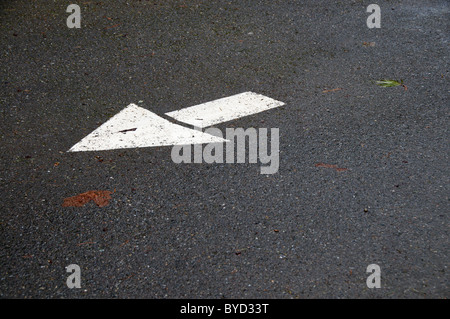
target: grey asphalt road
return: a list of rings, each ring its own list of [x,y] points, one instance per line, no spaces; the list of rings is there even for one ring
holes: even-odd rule
[[[449,3],[445,0],[376,1],[381,9],[381,28],[368,29],[366,7],[374,1],[212,0],[45,1],[1,1],[0,6],[0,168],[0,268],[0,297],[5,298],[340,298],[449,298],[449,131]],[[215,126],[223,130],[233,127],[280,128],[280,165],[277,174],[261,175],[259,164],[174,164],[170,147],[67,153],[69,148],[132,102],[163,117],[164,113],[247,91],[253,91],[287,103],[281,107]],[[92,190],[114,191],[108,206],[98,207],[92,202],[80,207],[62,207],[63,199]],[[66,8],[72,1],[81,7],[81,28],[68,29]],[[81,288],[68,289],[66,266],[76,264],[81,268]],[[369,264],[379,264],[381,271],[381,288],[369,289],[366,283]],[[405,86],[381,87],[372,82],[379,79],[402,80]]]

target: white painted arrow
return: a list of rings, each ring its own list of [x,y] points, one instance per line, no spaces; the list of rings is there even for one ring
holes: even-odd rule
[[[228,140],[205,133],[200,130],[195,130],[175,124],[149,111],[134,104],[131,104],[72,147],[68,152],[111,150],[115,149],[198,144],[229,142]],[[246,92],[239,94],[171,112],[165,114],[181,122],[186,123],[198,128],[203,128],[264,111],[284,105],[284,103],[253,92]]]
[[[285,103],[275,100],[266,96],[251,92],[245,92],[243,93],[201,104],[168,113],[165,114],[181,122],[186,123],[201,128],[210,126],[235,119],[254,114],[284,105]]]
[[[219,143],[228,142],[225,139],[208,134],[201,131],[191,129],[172,123],[149,111],[134,104],[131,104],[83,139],[69,150],[69,152],[111,150],[115,149],[149,147],[177,145],[184,145],[210,143]]]

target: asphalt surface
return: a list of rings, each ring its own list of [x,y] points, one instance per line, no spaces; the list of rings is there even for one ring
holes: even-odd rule
[[[366,7],[374,1],[284,1],[264,0],[216,1],[196,0],[174,1],[81,1],[82,28],[70,30],[66,25],[68,1],[16,1],[0,2],[0,132],[0,205],[0,298],[449,298],[449,131],[449,3],[445,0],[377,1],[381,8],[381,29],[368,29]],[[171,147],[68,153],[73,145],[132,102],[162,116],[167,112],[247,91],[253,91],[287,103],[279,108],[218,125],[221,130],[230,127],[280,128],[280,168],[275,175],[261,175],[259,164],[174,164],[171,159]],[[63,199],[92,190],[114,191],[108,206],[98,207],[92,202],[80,207],[62,207]],[[68,289],[66,266],[77,263],[81,269],[81,289]],[[366,267],[377,263],[381,269],[381,289],[368,289]],[[379,87],[372,81],[382,79],[403,80],[405,87]],[[347,170],[320,167],[319,163],[334,165]]]

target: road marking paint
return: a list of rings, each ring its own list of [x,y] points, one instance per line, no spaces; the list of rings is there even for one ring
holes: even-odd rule
[[[211,143],[219,143],[228,142],[225,139],[204,133],[200,130],[194,130],[172,123],[165,119],[149,111],[134,104],[131,104],[84,138],[78,143],[71,148],[68,152],[93,151],[160,146],[183,145]]]
[[[178,121],[192,125],[196,127],[202,128],[239,118],[261,112],[284,105],[285,103],[275,100],[266,96],[251,92],[245,92],[239,94],[204,103],[179,110],[166,113],[166,115],[172,117]]]

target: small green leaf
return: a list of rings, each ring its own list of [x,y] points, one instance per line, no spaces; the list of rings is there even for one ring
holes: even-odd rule
[[[399,82],[394,80],[378,80],[380,81],[375,81],[376,84],[383,87],[393,87],[402,85],[403,81]]]

